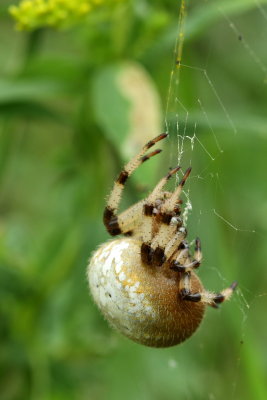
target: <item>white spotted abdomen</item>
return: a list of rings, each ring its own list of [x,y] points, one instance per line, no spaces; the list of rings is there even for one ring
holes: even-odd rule
[[[101,246],[93,255],[88,268],[88,277],[91,293],[96,303],[108,321],[123,334],[136,342],[155,347],[166,347],[174,345],[184,340],[194,332],[202,319],[205,307],[200,303],[181,302],[178,295],[179,287],[179,278],[177,273],[173,271],[167,272],[161,267],[156,268],[142,264],[140,253],[141,243],[137,240],[130,238],[123,238],[110,241]],[[198,289],[203,288],[197,277],[192,275],[193,284]]]

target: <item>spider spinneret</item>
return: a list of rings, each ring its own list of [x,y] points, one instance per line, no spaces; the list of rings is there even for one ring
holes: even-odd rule
[[[112,236],[123,235],[123,237],[109,241],[101,246],[93,255],[88,267],[88,277],[91,293],[96,303],[109,323],[130,339],[145,345],[155,347],[167,347],[175,345],[185,340],[193,334],[201,322],[207,305],[217,308],[219,303],[229,299],[237,285],[236,281],[219,293],[210,292],[204,289],[200,280],[194,272],[200,265],[202,258],[200,239],[196,238],[194,255],[192,256],[186,239],[187,231],[183,224],[180,195],[192,168],[187,169],[176,189],[172,192],[163,191],[165,184],[181,167],[176,167],[163,177],[146,199],[140,201],[119,215],[117,213],[122,193],[125,183],[134,170],[162,150],[157,150],[146,153],[154,144],[168,136],[164,133],[149,141],[135,157],[127,163],[116,180],[105,209],[103,220],[107,230]]]

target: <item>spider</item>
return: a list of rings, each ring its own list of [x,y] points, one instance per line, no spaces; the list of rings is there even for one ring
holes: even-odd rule
[[[125,183],[134,170],[152,157],[160,153],[159,149],[146,153],[156,143],[168,136],[164,133],[149,141],[133,159],[129,161],[120,173],[115,183],[108,200],[103,219],[105,227],[111,236],[123,235],[104,244],[94,253],[88,268],[88,276],[91,293],[96,303],[110,324],[127,337],[141,344],[154,347],[169,347],[182,342],[194,333],[203,318],[205,309],[207,305],[217,308],[220,303],[229,299],[237,285],[236,281],[219,293],[210,292],[204,289],[200,280],[194,272],[200,265],[202,258],[200,238],[196,238],[194,256],[190,254],[189,244],[186,240],[187,232],[182,220],[180,195],[191,171],[191,167],[187,169],[176,189],[172,192],[163,191],[164,186],[171,177],[176,174],[180,167],[170,170],[166,176],[162,178],[149,195],[120,214],[118,214],[118,208]]]

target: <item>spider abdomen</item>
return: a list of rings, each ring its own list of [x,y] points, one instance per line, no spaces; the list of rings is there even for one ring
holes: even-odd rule
[[[175,345],[183,341],[192,335],[202,320],[205,309],[205,304],[201,302],[193,302],[183,301],[179,293],[180,274],[163,266],[155,267],[142,263],[140,253],[141,241],[131,238],[122,238],[105,243],[94,253],[88,268],[88,276],[91,293],[96,303],[110,324],[127,337],[141,344],[154,347],[167,347]],[[191,276],[191,284],[192,292],[200,292],[204,289],[197,276],[192,271]]]

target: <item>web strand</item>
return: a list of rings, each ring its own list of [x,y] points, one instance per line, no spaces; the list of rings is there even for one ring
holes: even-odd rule
[[[205,259],[205,269],[212,270],[219,278],[218,285],[226,286],[229,282],[229,273],[240,282],[230,306],[235,309],[235,320],[233,324],[236,331],[235,340],[246,341],[246,333],[252,304],[255,300],[267,297],[267,293],[255,293],[244,285],[243,265],[239,265],[245,252],[248,257],[255,251],[253,241],[260,233],[250,223],[246,226],[246,215],[242,223],[235,216],[226,201],[228,193],[235,189],[236,170],[230,175],[234,179],[224,183],[225,165],[229,172],[229,160],[235,165],[236,159],[228,158],[230,148],[234,158],[239,157],[238,152],[243,150],[240,144],[243,139],[241,132],[247,120],[245,102],[242,104],[244,89],[234,92],[244,76],[240,74],[240,82],[234,74],[227,80],[230,69],[220,76],[216,75],[216,51],[222,46],[222,42],[217,43],[215,38],[216,49],[204,47],[206,52],[210,50],[205,60],[200,62],[196,61],[199,49],[195,47],[197,56],[193,55],[185,59],[186,53],[184,47],[187,43],[186,30],[186,23],[190,24],[190,13],[187,14],[184,1],[182,1],[179,14],[173,64],[171,71],[165,113],[165,124],[171,138],[175,140],[175,147],[177,165],[181,165],[183,170],[189,165],[193,167],[190,188],[190,179],[183,195],[184,205],[183,218],[186,226],[190,220],[190,215],[193,211],[197,217],[194,221],[196,233],[202,229],[207,230],[206,224],[211,220],[219,231],[218,238],[222,238],[222,244],[217,249],[222,250],[224,266],[229,262],[235,272],[228,269],[227,278],[219,256],[211,267]],[[246,64],[247,71],[262,82],[262,73],[266,83],[267,65],[256,45],[246,33],[239,29],[235,15],[238,11],[238,5],[231,6],[231,2],[203,1],[215,16],[214,21],[220,20],[221,26],[217,29],[223,29],[230,36],[223,45],[230,64],[231,60],[238,61],[239,54],[243,57],[240,69]],[[234,400],[239,394],[242,383],[239,374],[243,362],[241,350],[236,352],[235,372],[230,382],[229,397]],[[263,26],[267,20],[267,11],[261,0],[254,0],[256,13],[264,21]],[[247,235],[246,248],[239,249],[243,237]],[[219,400],[215,394],[207,392],[207,398]],[[241,11],[249,12],[253,6],[245,7],[240,7]],[[222,86],[222,76],[226,77],[226,86]],[[212,232],[207,241],[215,240]],[[236,111],[243,110],[243,104],[245,112],[238,115]],[[230,244],[230,249],[219,248]],[[195,190],[195,184],[199,184],[199,191]],[[189,85],[183,85],[187,78]],[[238,199],[234,205],[239,208]],[[188,237],[192,239],[191,229]],[[210,193],[206,196],[207,186]],[[241,167],[240,174],[245,174]],[[216,32],[216,26],[211,28]],[[233,48],[236,53],[232,56]],[[234,146],[237,156],[233,151]]]
[[[217,8],[226,20],[228,22],[229,26],[238,38],[247,52],[251,58],[264,74],[265,79],[266,79],[267,69],[266,65],[262,62],[261,58],[259,57],[248,43],[244,37],[244,36],[233,22],[224,12],[221,8]],[[257,0],[254,1],[258,4],[258,8],[262,11],[260,12],[265,11]]]

